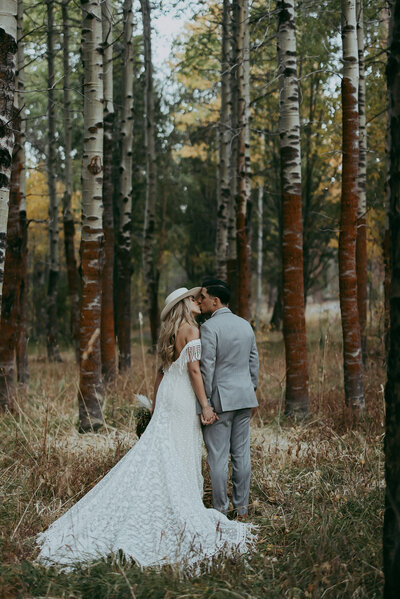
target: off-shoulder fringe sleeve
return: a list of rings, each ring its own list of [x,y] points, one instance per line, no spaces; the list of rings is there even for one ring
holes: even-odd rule
[[[189,342],[182,351],[179,357],[180,367],[182,370],[187,364],[187,363],[196,361],[201,359],[201,343],[200,339],[195,339]]]

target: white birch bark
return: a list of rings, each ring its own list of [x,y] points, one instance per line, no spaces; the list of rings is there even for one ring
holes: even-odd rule
[[[23,20],[24,4],[23,0],[18,0],[17,15],[17,38],[18,42],[17,55],[16,90],[16,103],[20,116],[21,127],[20,138],[20,147],[18,151],[18,161],[21,165],[20,178],[20,212],[26,212],[26,176],[25,153],[26,127],[26,117],[24,91],[25,87],[24,65],[25,61],[23,34]]]
[[[123,63],[123,102],[121,122],[121,132],[122,140],[120,170],[121,174],[121,180],[119,210],[119,223],[117,273],[118,278],[117,291],[117,329],[119,352],[119,363],[120,371],[131,366],[131,350],[130,339],[131,321],[130,306],[131,256],[132,210],[132,151],[133,129],[133,86],[134,74],[133,51],[133,17],[132,0],[124,0],[123,11],[123,42],[124,46]]]
[[[133,55],[133,17],[132,0],[124,0],[124,48],[123,81],[124,86],[123,97],[123,104],[121,122],[121,135],[122,139],[121,160],[120,219],[119,227],[120,237],[120,244],[125,252],[130,252],[131,242],[132,202],[132,150],[133,128],[133,82],[134,78]]]
[[[248,0],[239,0],[237,43],[237,49],[238,65],[237,69],[238,83],[238,151],[237,174],[238,180],[236,205],[237,209],[236,216],[236,228],[238,259],[238,314],[243,317],[249,319],[250,315],[249,303],[250,295],[250,282],[246,223],[248,203],[250,199],[250,50]]]
[[[61,361],[57,341],[57,294],[59,271],[59,240],[58,217],[58,201],[56,185],[56,121],[55,98],[55,59],[54,36],[54,0],[47,0],[47,51],[48,73],[48,137],[47,160],[48,187],[49,199],[49,264],[47,304],[47,345],[48,357],[50,361]]]
[[[103,206],[102,202],[103,168],[103,60],[101,7],[100,0],[81,0],[82,12],[82,44],[84,71],[84,141],[82,163],[82,216],[81,249],[82,293],[80,323],[80,378],[78,395],[80,430],[84,431],[98,429],[103,423],[101,404],[103,391],[102,387],[100,341],[101,305],[101,278],[103,233],[102,218]]]
[[[15,72],[16,66],[15,62],[17,49],[17,0],[3,0],[0,9],[0,69],[1,73],[0,82],[0,127],[4,132],[0,139],[0,258],[0,314],[1,306],[5,259],[7,226],[12,158],[15,137],[11,126],[15,87]]]
[[[63,217],[69,221],[73,219],[71,208],[72,186],[71,132],[71,118],[70,111],[71,107],[70,90],[70,76],[69,53],[69,38],[68,7],[70,0],[62,0],[63,37],[63,69],[64,80],[63,84],[64,108],[63,114],[64,136],[64,149],[65,153],[64,174],[64,182],[65,188],[63,200]]]
[[[143,253],[143,260],[144,276],[147,292],[147,299],[152,340],[153,347],[157,343],[159,323],[158,318],[158,304],[157,299],[158,281],[157,263],[155,249],[156,211],[157,177],[155,140],[156,141],[154,110],[153,71],[152,57],[150,0],[141,0],[141,5],[143,24],[144,54],[145,64],[145,128],[146,166],[146,200],[144,224]]]
[[[359,194],[358,211],[358,218],[366,214],[366,187],[367,165],[367,142],[366,119],[365,107],[366,95],[365,60],[364,55],[365,51],[364,36],[364,23],[363,0],[356,0],[357,26],[357,36],[358,54],[359,74],[358,97],[359,125],[359,148],[358,181]]]
[[[82,167],[82,240],[87,241],[97,241],[103,237],[102,224],[102,179],[101,175],[103,166],[103,72],[102,45],[102,28],[100,0],[82,0],[83,22],[84,89],[84,143]]]
[[[259,330],[260,326],[260,317],[262,301],[262,280],[263,258],[263,206],[264,186],[262,182],[258,189],[258,208],[257,212],[258,216],[257,231],[257,283],[256,306],[255,315],[256,329]]]
[[[230,40],[230,21],[229,0],[223,0],[222,25],[221,64],[221,100],[220,117],[218,141],[219,155],[218,178],[218,195],[217,218],[216,245],[216,263],[217,277],[222,280],[226,280],[227,272],[228,226],[228,212],[230,193],[230,182],[229,177],[230,155],[231,139],[229,102],[230,104],[230,62],[229,58]]]
[[[294,0],[278,0],[278,35],[279,119],[282,209],[282,283],[284,333],[286,364],[286,402],[285,409],[287,413],[303,415],[308,411],[309,394],[308,389],[308,376],[304,298],[302,201],[301,192],[301,158],[298,79],[297,74],[297,57]]]

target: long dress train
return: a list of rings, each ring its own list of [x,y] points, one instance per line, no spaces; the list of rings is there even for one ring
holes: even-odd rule
[[[131,558],[142,567],[177,563],[183,568],[190,568],[201,561],[222,553],[245,553],[255,540],[251,524],[233,521],[214,509],[206,509],[202,502],[203,482],[201,471],[202,440],[201,427],[196,410],[196,401],[188,373],[187,362],[201,359],[201,340],[193,340],[186,345],[178,358],[166,371],[159,387],[155,411],[147,428],[138,442],[95,487],[37,538],[40,550],[37,560],[49,564],[60,564],[65,570],[77,563],[86,562],[122,550],[126,557]]]

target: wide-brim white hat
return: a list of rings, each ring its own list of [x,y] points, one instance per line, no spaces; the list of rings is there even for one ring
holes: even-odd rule
[[[201,291],[201,287],[196,287],[189,290],[185,287],[183,287],[173,291],[166,297],[165,301],[165,305],[162,311],[160,317],[163,321],[167,315],[174,306],[182,300],[188,297],[193,296],[197,299]]]

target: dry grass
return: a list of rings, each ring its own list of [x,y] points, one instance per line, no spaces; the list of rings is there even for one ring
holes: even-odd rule
[[[133,392],[146,392],[140,348],[134,344],[132,373],[119,378],[115,387],[108,389],[105,400],[106,427],[98,434],[77,434],[77,371],[70,353],[63,354],[64,364],[49,365],[39,354],[31,359],[31,380],[28,392],[18,391],[16,413],[1,417],[0,506],[2,564],[0,568],[0,597],[68,597],[72,598],[175,597],[280,597],[295,598],[379,597],[382,592],[381,552],[381,532],[383,505],[383,459],[382,454],[384,373],[380,346],[374,346],[366,371],[367,416],[358,422],[347,410],[343,399],[340,336],[337,327],[318,322],[310,338],[310,370],[311,416],[304,422],[296,424],[287,421],[283,414],[284,363],[281,336],[277,333],[264,332],[259,339],[261,366],[259,393],[260,405],[252,420],[252,520],[260,525],[260,536],[255,555],[248,561],[222,562],[198,579],[182,580],[171,567],[160,571],[142,571],[130,563],[103,561],[68,575],[34,565],[34,537],[92,487],[136,441],[133,411]],[[154,373],[154,357],[147,354],[147,373]],[[210,484],[205,478],[205,504],[210,505]]]

